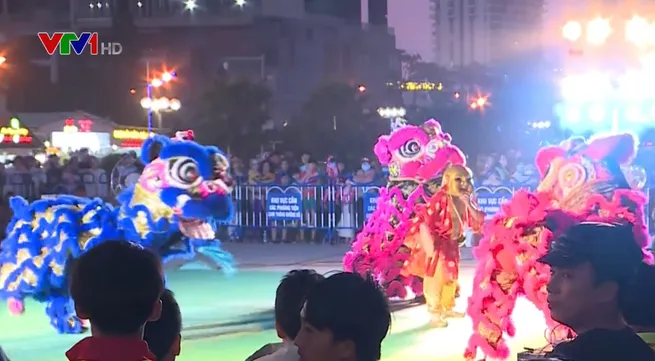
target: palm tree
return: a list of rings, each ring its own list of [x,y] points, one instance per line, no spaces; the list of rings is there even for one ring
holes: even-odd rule
[[[422,57],[418,54],[411,54],[404,50],[400,50],[400,59],[402,63],[402,75],[404,79],[409,79],[413,80],[417,74],[416,75],[417,69],[417,65],[422,62]]]

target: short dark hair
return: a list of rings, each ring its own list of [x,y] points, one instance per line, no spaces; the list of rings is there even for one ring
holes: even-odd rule
[[[619,303],[624,319],[630,326],[637,327],[644,327],[650,329],[655,329],[655,310],[653,306],[655,303],[655,267],[644,262],[639,265],[639,267],[635,278],[627,286],[623,287],[619,295]]]
[[[376,282],[370,277],[365,278],[355,273],[341,272],[330,276],[318,284],[309,294],[305,303],[304,320],[317,329],[330,331],[334,340],[339,341],[348,340],[355,343],[358,361],[375,361],[381,359],[381,344],[388,332],[391,324],[391,317],[387,297]]]
[[[179,305],[175,298],[174,293],[169,290],[165,290],[160,298],[162,302],[162,311],[160,317],[157,321],[147,323],[144,332],[144,340],[148,343],[148,347],[155,356],[157,360],[163,359],[170,351],[174,341],[181,334],[182,324],[182,319]]]
[[[571,268],[588,262],[593,268],[596,283],[613,282],[623,285],[633,279],[637,271],[638,266],[643,262],[644,255],[633,230],[633,225],[629,223],[624,224],[595,222],[584,222],[573,226],[552,241],[546,254],[537,261],[556,267]]]
[[[595,284],[601,284],[607,282],[615,282],[618,286],[618,305],[627,323],[632,326],[655,327],[655,312],[652,306],[655,301],[655,268],[644,262],[644,252],[640,246],[631,223],[622,224],[590,222],[583,222],[568,229],[561,235],[553,240],[546,255],[540,258],[540,262],[556,267],[569,268],[588,262],[593,269]]]
[[[307,296],[310,290],[317,284],[325,278],[313,270],[307,269],[299,269],[291,271],[285,275],[277,288],[275,302],[275,320],[287,337],[295,339],[300,330],[301,324],[300,312]]]
[[[70,280],[70,292],[77,309],[86,315],[93,325],[103,332],[110,335],[126,335],[136,332],[145,325],[162,293],[164,285],[160,260],[154,253],[133,243],[120,240],[110,240],[96,246],[80,256],[72,265]]]

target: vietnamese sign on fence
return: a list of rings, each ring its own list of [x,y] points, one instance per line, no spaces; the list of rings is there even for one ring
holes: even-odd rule
[[[302,197],[300,192],[294,188],[283,189],[279,187],[272,187],[268,189],[266,196],[266,214],[269,221],[301,221],[302,213]]]
[[[481,209],[484,211],[486,218],[490,218],[500,211],[501,206],[509,201],[513,194],[513,190],[507,187],[497,187],[493,188],[485,187],[478,187],[476,191],[477,202]]]
[[[367,219],[372,215],[375,210],[376,210],[379,198],[379,194],[376,189],[370,189],[364,192],[363,198],[364,218]]]

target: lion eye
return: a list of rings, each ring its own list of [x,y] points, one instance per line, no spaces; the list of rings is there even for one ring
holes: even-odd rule
[[[169,163],[169,175],[171,183],[175,186],[183,188],[190,188],[200,179],[199,170],[195,161],[189,158],[175,160]]]

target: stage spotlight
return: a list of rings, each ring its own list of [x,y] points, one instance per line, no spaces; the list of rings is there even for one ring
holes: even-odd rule
[[[565,122],[572,123],[579,123],[581,120],[581,113],[580,108],[572,106],[568,106],[566,110],[564,120],[565,118]]]
[[[609,37],[612,32],[612,28],[608,19],[604,19],[599,17],[588,23],[586,31],[587,42],[592,45],[600,45],[604,44]]]
[[[633,123],[639,123],[645,120],[645,118],[640,108],[636,106],[629,106],[625,111],[625,115],[626,121]]]
[[[570,41],[574,42],[578,40],[582,37],[583,31],[583,27],[579,22],[575,21],[570,21],[565,24],[562,30],[562,34],[564,38]]]
[[[630,71],[618,81],[618,87],[617,92],[620,98],[632,101],[637,101],[647,99],[652,99],[655,95],[655,87],[652,86],[654,79],[653,75],[648,72],[640,71]]]
[[[604,107],[600,104],[594,104],[590,107],[588,115],[590,120],[595,123],[599,123],[606,119],[606,112]]]
[[[560,84],[561,94],[564,99],[570,99],[575,98],[579,94],[582,89],[580,89],[580,83],[577,78],[578,77],[570,76],[562,79]]]
[[[587,75],[580,79],[587,95],[591,99],[604,99],[607,95],[611,93],[613,88],[611,78],[606,75],[598,73],[592,73]]]
[[[578,76],[568,76],[562,79],[560,84],[562,97],[567,100],[601,100],[611,93],[613,86],[609,76],[598,73],[589,73],[589,74]]]
[[[645,19],[636,15],[626,23],[625,34],[627,41],[631,42],[640,47],[648,45],[651,41],[652,30],[652,25]]]

